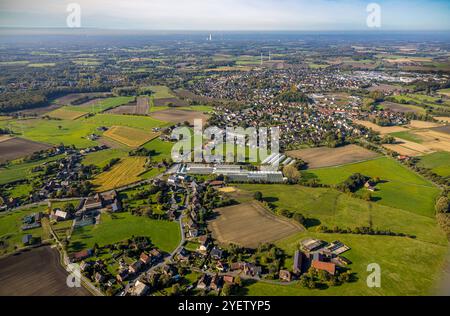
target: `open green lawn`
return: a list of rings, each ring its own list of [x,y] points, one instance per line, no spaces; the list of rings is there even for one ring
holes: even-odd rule
[[[179,228],[179,224],[175,222],[153,220],[146,217],[140,217],[132,215],[129,213],[118,213],[112,215],[116,219],[112,219],[111,215],[102,214],[100,224],[76,229],[73,233],[69,247],[69,251],[72,252],[88,248],[92,248],[96,242],[100,246],[118,242],[129,238],[133,236],[146,236],[150,237],[154,245],[166,252],[171,252],[176,248],[181,239]]]
[[[352,248],[343,255],[353,262],[349,267],[356,276],[356,281],[337,287],[332,287],[325,290],[312,290],[301,288],[298,284],[288,285],[274,285],[261,282],[245,281],[246,285],[240,294],[254,296],[284,295],[289,296],[312,295],[420,295],[433,294],[440,277],[448,248],[448,243],[445,235],[438,226],[434,218],[354,198],[333,189],[321,188],[309,188],[296,185],[260,185],[247,184],[235,186],[240,190],[235,197],[239,200],[244,201],[252,198],[254,191],[261,191],[265,200],[278,207],[302,213],[307,217],[316,219],[314,225],[324,224],[328,226],[351,227],[371,225],[376,229],[400,232],[415,236],[414,238],[342,234],[328,234],[318,233],[315,226],[310,226],[307,231],[293,235],[275,243],[289,256],[284,263],[285,268],[292,269],[293,255],[301,240],[305,238],[318,238],[329,242],[339,240]],[[378,263],[381,268],[381,288],[372,289],[367,287],[366,279],[369,274],[366,270],[369,263]]]
[[[13,198],[24,198],[28,197],[30,192],[32,188],[31,184],[25,183],[23,184],[16,185],[9,189],[8,192],[9,196]]]
[[[126,126],[134,128],[138,128],[143,130],[150,131],[155,127],[159,127],[167,125],[168,123],[157,120],[150,117],[142,116],[125,115],[107,114],[98,114],[85,120],[87,124],[95,126],[104,126],[108,127],[115,126]],[[84,125],[84,121],[79,121],[82,122]]]
[[[402,209],[421,215],[433,217],[435,200],[440,190],[428,181],[391,158],[383,157],[374,160],[337,167],[310,170],[309,173],[317,177],[323,184],[335,185],[344,181],[351,175],[355,173],[360,173],[372,177],[378,177],[384,182],[377,185],[377,191],[373,193],[373,197],[379,201],[376,202],[384,205]]]
[[[153,96],[155,99],[174,98],[176,97],[174,96],[169,88],[165,86],[150,86],[149,88],[154,92]]]
[[[122,158],[123,158],[129,155],[128,154],[127,150],[121,149],[109,149],[105,150],[92,153],[87,154],[83,159],[83,164],[88,165],[93,165],[97,166],[101,168],[107,165],[111,159]]]
[[[419,166],[431,169],[435,173],[442,176],[446,177],[450,176],[450,152],[437,152],[431,154],[420,157],[420,161]]]
[[[95,113],[99,113],[109,109],[112,108],[122,105],[127,104],[133,101],[134,101],[135,97],[128,97],[125,96],[121,97],[113,97],[99,100],[99,101],[92,105],[69,106],[68,109],[76,111]]]
[[[417,143],[419,143],[419,144],[423,142],[423,139],[422,139],[418,136],[408,131],[403,131],[405,132],[399,132],[391,133],[390,135],[394,137],[400,138],[405,140]]]
[[[356,282],[346,284],[336,287],[331,287],[325,290],[311,290],[302,288],[296,284],[287,286],[266,284],[261,282],[251,284],[245,287],[241,294],[253,296],[267,296],[274,295],[278,296],[327,295],[333,296],[352,295],[360,296],[369,295],[425,295],[434,294],[436,283],[440,280],[442,265],[448,249],[443,237],[436,244],[407,238],[375,236],[307,233],[302,233],[290,237],[277,243],[280,248],[284,249],[287,254],[293,255],[301,239],[308,237],[314,237],[328,241],[339,240],[353,248],[343,255],[354,263],[349,266],[357,278]],[[370,273],[366,271],[370,263],[378,263],[381,268],[381,288],[368,288],[366,280]],[[285,265],[292,269],[292,260],[288,260]]]
[[[116,126],[127,126],[141,129],[149,131],[156,127],[166,126],[170,123],[160,121],[149,117],[125,115],[103,114],[98,114],[88,118],[83,118],[76,120],[54,120],[40,119],[10,120],[0,121],[0,127],[6,127],[11,129],[22,137],[35,141],[41,142],[54,145],[58,145],[62,143],[66,145],[73,145],[79,148],[91,147],[97,145],[97,143],[86,138],[91,134],[102,134],[96,129],[101,126],[109,127]]]
[[[15,246],[19,247],[17,248],[23,247],[22,241],[22,237],[25,235],[30,234],[34,237],[39,237],[43,240],[48,239],[42,227],[30,230],[24,231],[21,230],[23,216],[24,217],[27,215],[41,211],[43,211],[43,207],[36,207],[28,209],[19,210],[12,212],[0,213],[0,240],[6,244],[0,247],[0,254],[11,252],[13,251]]]
[[[145,144],[143,147],[150,150],[154,150],[156,155],[152,155],[151,160],[160,162],[163,159],[169,159],[171,156],[171,151],[174,144],[174,143],[163,141],[158,138],[157,138]]]
[[[244,184],[235,186],[242,190],[253,192],[248,195],[243,194],[240,200],[244,202],[248,197],[252,197],[254,192],[260,191],[266,201],[273,204],[278,208],[300,213],[309,219],[305,224],[310,231],[316,231],[317,225],[324,225],[329,227],[352,228],[372,225],[373,229],[386,230],[413,235],[427,242],[433,242],[442,238],[442,233],[437,228],[434,218],[412,213],[408,211],[378,204],[351,197],[334,189],[320,188],[310,188],[297,185],[269,185]],[[427,213],[434,213],[432,207]]]
[[[0,185],[28,178],[34,174],[30,171],[35,167],[38,166],[45,162],[49,161],[53,161],[61,158],[61,156],[58,156],[34,162],[28,163],[13,163],[4,168],[0,168]]]
[[[58,120],[36,119],[29,119],[25,120],[18,120],[0,121],[0,126],[10,127],[14,132],[18,133],[23,137],[31,140],[54,145],[58,145],[62,143],[66,145],[74,145],[79,148],[90,147],[96,145],[96,142],[91,141],[86,138],[89,134],[96,133],[96,125],[90,124],[84,119],[74,121],[70,120]]]

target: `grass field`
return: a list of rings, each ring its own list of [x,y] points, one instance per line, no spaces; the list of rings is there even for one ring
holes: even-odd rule
[[[89,112],[85,111],[76,111],[69,107],[63,107],[48,113],[47,114],[49,117],[56,118],[64,120],[75,120],[85,115]]]
[[[437,152],[432,154],[426,155],[421,157],[419,165],[420,166],[431,169],[435,173],[442,176],[446,177],[450,176],[450,152]]]
[[[138,147],[154,139],[160,135],[159,133],[151,132],[129,127],[123,126],[114,126],[102,134],[127,146],[134,148]]]
[[[34,167],[38,166],[45,162],[49,161],[53,161],[61,158],[61,156],[57,156],[51,158],[34,162],[28,163],[23,163],[15,162],[3,168],[0,168],[0,185],[28,178],[33,175],[31,171]]]
[[[43,239],[48,239],[42,227],[30,230],[23,232],[20,227],[22,226],[22,220],[24,216],[41,211],[42,211],[42,207],[35,207],[33,208],[4,213],[0,213],[0,240],[6,243],[4,246],[0,248],[0,253],[5,253],[13,251],[15,246],[19,247],[17,248],[23,247],[22,241],[22,237],[27,234],[31,234],[34,237],[40,237]]]
[[[88,165],[93,165],[97,166],[101,168],[107,165],[111,159],[119,158],[123,158],[127,156],[128,156],[128,152],[126,150],[118,149],[110,149],[101,151],[91,153],[85,156],[83,160],[83,164]]]
[[[150,158],[154,161],[158,161],[159,162],[163,160],[161,159],[167,159],[171,157],[171,151],[174,143],[163,141],[158,138],[151,141],[142,146],[144,147],[144,148],[155,151],[155,154]]]
[[[157,99],[171,98],[175,98],[175,96],[174,96],[169,88],[165,86],[150,86],[149,88],[151,89],[154,94],[153,95],[154,98]]]
[[[432,217],[353,198],[334,189],[320,188],[309,188],[296,185],[257,185],[247,184],[237,185],[238,191],[229,195],[241,201],[253,199],[253,192],[260,191],[265,199],[277,207],[302,213],[307,219],[308,231],[296,234],[276,242],[277,246],[283,249],[288,256],[284,263],[285,268],[292,269],[293,255],[301,240],[308,237],[318,238],[329,242],[339,240],[351,247],[350,251],[343,255],[354,263],[349,266],[356,275],[357,281],[324,290],[314,290],[304,289],[296,284],[285,286],[267,284],[260,282],[246,282],[246,286],[240,294],[253,296],[288,295],[421,295],[433,293],[436,283],[440,279],[442,268],[448,249],[447,239]],[[336,226],[343,227],[371,226],[376,229],[400,232],[415,236],[414,239],[397,237],[316,233],[316,225],[320,224],[330,227]],[[378,289],[371,289],[366,286],[367,265],[374,262],[380,264],[382,271],[382,286]]]
[[[74,145],[79,148],[91,147],[97,143],[85,138],[89,135],[97,132],[95,124],[90,124],[88,120],[79,120],[75,121],[69,120],[60,120],[28,119],[26,120],[4,121],[0,121],[0,126],[8,127],[19,133],[24,138],[39,142],[56,145],[63,143],[66,145]]]
[[[303,214],[308,219],[304,225],[311,231],[315,231],[318,225],[324,225],[328,227],[352,228],[372,225],[373,228],[414,235],[425,241],[432,242],[441,238],[442,234],[437,227],[433,217],[416,214],[403,210],[351,197],[334,189],[320,188],[311,188],[294,185],[262,185],[244,184],[235,186],[241,191],[230,195],[243,202],[253,198],[253,192],[260,191],[267,202],[271,203],[279,209],[285,209],[289,211]]]
[[[287,254],[292,255],[296,249],[299,241],[306,237],[314,237],[329,241],[339,240],[353,248],[343,255],[354,263],[350,267],[357,277],[356,282],[348,283],[341,286],[328,288],[327,290],[314,290],[304,289],[296,284],[286,286],[267,284],[260,282],[251,284],[245,287],[241,294],[252,296],[268,296],[273,295],[278,296],[327,295],[331,296],[354,295],[358,296],[373,295],[427,295],[434,294],[436,284],[441,278],[442,264],[448,250],[445,238],[441,238],[439,242],[431,243],[407,238],[391,237],[330,234],[302,233],[288,238],[277,243],[280,248],[284,249]],[[365,282],[370,273],[366,271],[369,263],[378,263],[381,268],[381,288],[369,288]],[[284,264],[291,269],[292,259]]]
[[[403,139],[409,141],[421,144],[422,142],[423,144],[423,139],[422,139],[418,136],[410,132],[406,131],[404,132],[400,132],[392,133],[391,136],[392,136]]]
[[[112,189],[136,182],[142,179],[138,176],[146,170],[144,166],[146,161],[146,157],[129,157],[122,159],[119,163],[112,167],[109,171],[102,173],[91,182],[98,187],[95,189],[99,192],[107,191]]]
[[[72,235],[69,251],[73,252],[88,248],[92,248],[95,243],[101,246],[125,240],[134,236],[148,236],[156,246],[166,252],[170,252],[174,250],[180,241],[180,237],[179,226],[177,222],[161,221],[149,219],[148,217],[139,217],[126,213],[118,213],[113,215],[102,214],[100,224],[76,229]]]
[[[158,127],[165,126],[169,123],[153,119],[153,118],[142,116],[123,115],[105,114],[98,114],[85,120],[87,121],[85,122],[94,126],[104,126],[108,127],[117,126],[125,126],[134,128],[138,128],[147,131],[152,131],[153,128]]]
[[[373,193],[374,198],[378,199],[378,203],[385,205],[410,211],[411,212],[427,216],[434,216],[434,209],[435,199],[439,193],[439,189],[429,182],[392,159],[384,157],[365,162],[352,164],[339,167],[319,169],[311,171],[322,183],[333,185],[337,184],[345,180],[352,174],[358,172],[371,177],[378,177],[384,182],[377,185],[378,191]]]

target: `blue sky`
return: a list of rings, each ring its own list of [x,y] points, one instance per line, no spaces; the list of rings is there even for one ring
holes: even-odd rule
[[[383,0],[379,1],[351,0],[0,0],[0,26],[25,27],[65,27],[67,15],[66,8],[69,3],[79,3],[82,11],[81,22],[83,27],[91,27],[117,29],[182,30],[370,30],[366,23],[367,15],[366,8],[369,3],[378,3],[381,7],[381,30],[450,30],[450,0]]]

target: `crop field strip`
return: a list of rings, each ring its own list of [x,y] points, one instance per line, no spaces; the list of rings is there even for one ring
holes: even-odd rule
[[[103,134],[103,135],[121,143],[127,146],[134,148],[138,147],[158,137],[160,133],[144,131],[142,130],[124,126],[113,126]]]
[[[102,192],[110,190],[140,181],[141,180],[140,176],[145,170],[144,166],[146,162],[146,157],[128,157],[123,159],[110,170],[101,174],[95,178],[92,182],[95,186],[99,186],[95,189],[99,192]]]
[[[80,111],[75,111],[71,110],[67,107],[63,107],[48,113],[46,114],[50,117],[65,120],[75,120],[88,114],[88,112]]]

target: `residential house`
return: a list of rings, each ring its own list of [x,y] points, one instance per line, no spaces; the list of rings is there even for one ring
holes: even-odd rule
[[[137,280],[134,285],[131,289],[130,294],[132,296],[142,296],[146,294],[148,292],[149,288],[147,285],[142,282],[138,280]]]
[[[123,282],[128,278],[129,274],[127,269],[122,269],[124,270],[120,271],[116,277],[116,278],[119,282]]]
[[[128,270],[130,274],[134,274],[140,271],[142,267],[142,261],[138,260],[140,261],[137,261],[132,264],[128,267]]]
[[[31,244],[32,242],[32,238],[33,238],[31,234],[28,234],[24,235],[22,239],[22,243],[27,246]]]
[[[302,270],[303,254],[301,251],[297,250],[294,255],[294,261],[293,268],[293,272],[298,275],[301,274]]]
[[[331,274],[331,275],[335,275],[336,271],[336,266],[334,263],[330,262],[325,262],[321,261],[313,260],[311,266],[316,269],[319,270],[325,271]]]
[[[218,260],[222,259],[223,255],[223,251],[220,249],[216,247],[214,247],[211,251],[211,253],[210,254],[212,259]]]
[[[279,273],[279,279],[282,281],[290,282],[292,279],[292,277],[290,271],[286,270],[280,270]]]
[[[210,281],[210,279],[208,275],[207,274],[203,274],[201,278],[199,280],[197,284],[197,289],[208,289]]]
[[[220,291],[220,290],[222,287],[221,277],[217,274],[213,276],[210,283],[210,289],[216,291]]]
[[[152,260],[151,256],[150,256],[145,253],[141,253],[140,258],[141,262],[145,265],[150,264]]]
[[[229,275],[227,275],[223,277],[223,281],[228,284],[234,284],[234,277]]]

